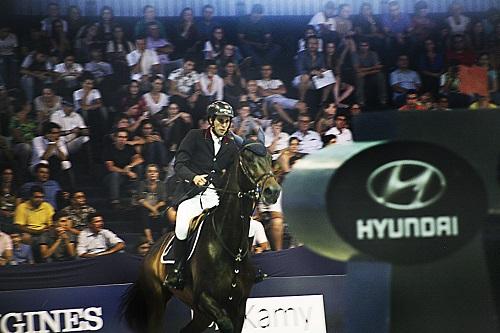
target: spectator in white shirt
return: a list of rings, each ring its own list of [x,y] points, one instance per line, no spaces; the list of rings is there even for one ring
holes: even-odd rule
[[[252,252],[257,253],[261,253],[270,250],[271,248],[269,241],[266,235],[264,227],[260,221],[255,220],[250,218],[249,238],[253,238],[252,247]]]
[[[143,36],[136,39],[136,49],[127,55],[127,60],[131,75],[131,79],[139,81],[141,84],[141,90],[145,91],[148,90],[150,78],[154,76],[155,74],[160,73],[160,63],[156,51],[150,49],[146,49],[146,41]]]
[[[298,152],[302,154],[309,154],[313,152],[322,148],[323,144],[319,133],[309,129],[311,121],[310,116],[304,114],[298,116],[298,126],[299,130],[292,134],[291,137],[299,138],[300,142]]]
[[[272,154],[272,160],[275,161],[279,158],[281,152],[289,146],[289,141],[290,135],[287,133],[282,131],[283,125],[282,120],[278,119],[274,119],[271,124],[271,126],[267,127],[265,133],[265,145],[270,153]]]
[[[184,61],[183,67],[171,72],[168,78],[169,94],[171,97],[171,101],[179,105],[184,110],[191,112],[196,104],[200,94],[200,75],[194,70],[195,66],[195,61],[191,58],[185,58]],[[193,122],[197,123],[197,117]]]
[[[107,132],[107,123],[108,119],[106,111],[102,106],[101,95],[100,91],[94,88],[94,80],[92,76],[87,74],[82,77],[82,88],[73,93],[73,101],[77,112],[81,113],[86,122],[89,126],[91,131],[90,135],[96,145]]]
[[[318,34],[324,37],[330,34],[336,30],[336,22],[334,17],[335,15],[335,5],[333,1],[328,1],[325,5],[324,10],[317,13],[312,17],[308,24],[314,26]]]
[[[96,212],[88,216],[88,228],[84,229],[78,236],[77,253],[80,258],[91,258],[99,256],[112,254],[121,251],[125,248],[125,242],[114,233],[108,229],[104,229],[104,220],[101,214]]]
[[[55,123],[49,122],[44,124],[43,129],[43,135],[34,138],[32,142],[32,151],[31,168],[33,168],[40,163],[43,164],[47,164],[54,179],[60,183],[63,183],[63,175],[72,167],[71,163],[68,159],[69,155],[65,140],[61,136],[61,127]]]
[[[268,112],[271,110],[275,110],[282,119],[288,123],[293,125],[293,120],[289,114],[284,110],[292,110],[297,109],[301,113],[307,113],[307,105],[303,102],[298,100],[285,97],[287,91],[285,85],[281,80],[272,78],[273,70],[271,64],[265,64],[261,66],[261,79],[257,81],[260,96],[264,97]]]
[[[336,135],[336,144],[349,144],[353,142],[352,133],[347,127],[347,119],[346,115],[342,114],[335,114],[335,126],[328,130],[325,134],[325,136],[332,135]]]
[[[42,88],[45,84],[50,82],[52,71],[52,65],[49,61],[46,52],[42,50],[36,50],[26,56],[21,65],[20,74],[22,74],[21,83],[22,88],[28,101],[32,102],[34,97],[40,94]]]
[[[162,92],[164,83],[163,77],[157,74],[152,80],[152,87],[151,91],[143,95],[143,98],[146,104],[147,111],[149,114],[149,116],[154,116],[162,112],[169,103],[169,98],[166,94]]]
[[[51,122],[58,124],[64,132],[69,133],[64,136],[63,137],[67,145],[69,153],[73,154],[79,151],[84,144],[89,141],[88,130],[82,117],[78,113],[74,112],[74,104],[70,101],[63,101],[63,109],[59,110],[52,114],[51,118]]]
[[[201,115],[204,115],[207,106],[211,103],[217,100],[223,100],[224,96],[224,82],[222,78],[217,74],[218,69],[216,64],[214,60],[207,60],[205,66],[205,72],[200,75],[200,86],[201,94],[199,99],[198,110]]]
[[[58,85],[58,90],[60,94],[64,97],[69,97],[74,90],[78,87],[78,80],[83,73],[83,69],[81,65],[75,62],[75,58],[72,54],[65,57],[64,62],[56,65],[53,70],[58,75],[56,78],[56,82]]]
[[[450,13],[451,15],[445,20],[450,28],[452,35],[457,34],[462,34],[466,33],[469,27],[471,20],[469,17],[462,15],[463,7],[461,3],[457,1],[453,1],[449,8]]]

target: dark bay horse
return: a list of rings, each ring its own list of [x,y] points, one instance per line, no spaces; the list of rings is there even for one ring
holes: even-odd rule
[[[226,173],[228,180],[225,189],[219,189],[220,203],[207,217],[199,236],[198,244],[186,268],[186,284],[183,290],[170,289],[163,284],[171,266],[160,263],[163,251],[174,236],[173,233],[165,235],[155,243],[144,260],[139,278],[129,289],[122,304],[123,313],[129,325],[134,331],[144,333],[155,333],[161,331],[166,304],[173,295],[193,309],[193,318],[180,332],[203,332],[213,320],[223,333],[241,333],[244,321],[246,301],[255,280],[255,271],[248,254],[250,246],[248,238],[250,216],[253,212],[256,202],[260,199],[268,204],[276,203],[280,188],[272,172],[271,159],[264,146],[258,142],[246,142],[240,150],[239,157]]]

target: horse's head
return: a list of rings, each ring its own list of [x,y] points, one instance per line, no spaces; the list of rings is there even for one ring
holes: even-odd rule
[[[278,199],[281,188],[274,175],[272,169],[272,161],[271,156],[267,151],[266,147],[260,141],[244,141],[240,150],[240,157],[239,161],[245,184],[241,185],[243,190],[250,191],[254,190],[257,199],[260,198],[265,205],[276,203]]]

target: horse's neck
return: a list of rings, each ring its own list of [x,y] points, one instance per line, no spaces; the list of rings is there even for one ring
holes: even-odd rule
[[[249,222],[249,216],[252,214],[253,204],[249,198],[240,198],[238,194],[241,190],[239,180],[239,158],[233,166],[229,173],[228,182],[224,193],[222,194],[216,217],[216,222],[221,231],[222,236],[227,243],[234,249],[241,247],[243,242],[246,244],[248,236]]]

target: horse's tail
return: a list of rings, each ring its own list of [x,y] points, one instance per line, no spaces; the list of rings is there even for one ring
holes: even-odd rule
[[[163,287],[162,276],[157,276],[158,270],[150,266],[157,256],[156,251],[163,247],[154,245],[146,258],[138,279],[133,285],[129,287],[122,299],[121,306],[121,315],[125,318],[128,325],[134,332],[143,333],[154,333],[161,332],[166,304],[171,295],[167,288]]]

